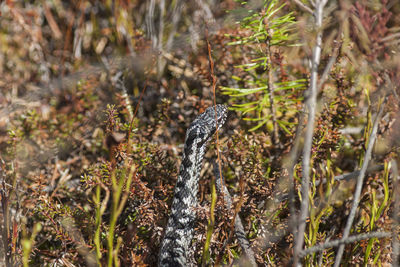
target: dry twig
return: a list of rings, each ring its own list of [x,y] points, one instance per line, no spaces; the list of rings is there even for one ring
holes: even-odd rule
[[[398,167],[397,164],[395,160],[392,160],[391,164],[392,170],[393,187],[394,203],[393,220],[394,224],[392,228],[395,234],[399,226],[399,221],[400,219],[398,215],[399,214],[400,196],[399,197],[400,191]],[[400,266],[399,265],[399,260],[400,248],[398,234],[393,235],[392,252],[392,259],[393,259],[392,263],[394,267]]]
[[[308,96],[306,101],[306,105],[308,114],[303,152],[303,160],[302,165],[303,169],[303,173],[301,189],[301,197],[302,195],[301,208],[299,218],[299,223],[298,230],[295,235],[294,256],[294,266],[297,266],[299,261],[299,254],[302,249],[304,241],[304,235],[306,224],[306,219],[308,215],[309,196],[310,166],[311,151],[315,119],[318,88],[317,84],[318,74],[318,68],[320,60],[322,41],[322,32],[321,30],[324,6],[325,6],[328,0],[318,0],[316,3],[314,15],[315,19],[315,27],[318,32],[314,49],[313,48],[312,66],[310,84],[308,91]]]
[[[234,219],[235,230],[235,234],[241,247],[247,258],[251,266],[257,266],[254,255],[254,253],[248,240],[247,240],[243,225],[240,218],[237,213]],[[230,210],[232,206],[232,199],[229,192],[224,183],[222,174],[218,165],[216,161],[213,165],[214,173],[215,178],[216,176],[216,183],[218,191],[222,192],[224,197],[225,205],[228,210]]]
[[[367,148],[361,169],[359,175],[357,179],[357,183],[353,201],[349,216],[346,223],[345,230],[344,229],[342,240],[344,240],[348,238],[356,213],[360,199],[364,178],[366,173],[369,162],[371,158],[372,150],[376,139],[378,127],[379,122],[383,113],[383,107],[384,109],[386,98],[381,105],[377,115],[374,121],[372,130],[367,147]],[[337,253],[334,266],[337,267],[339,266],[343,255],[344,249],[345,244],[344,243],[340,245]]]
[[[311,14],[313,14],[313,12],[309,7],[304,4],[299,0],[293,0],[300,8],[307,12]]]
[[[391,233],[387,232],[369,232],[371,233],[366,233],[345,238],[332,241],[325,242],[304,250],[300,253],[300,256],[303,257],[310,254],[317,252],[322,251],[326,249],[356,242],[367,239],[376,238],[386,238],[391,236]]]

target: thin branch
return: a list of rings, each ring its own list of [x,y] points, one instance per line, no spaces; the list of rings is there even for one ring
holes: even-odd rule
[[[245,233],[243,225],[240,218],[237,213],[234,220],[235,230],[235,234],[242,249],[248,259],[251,266],[257,266],[254,255],[254,253],[248,240]],[[222,174],[218,165],[215,161],[213,167],[214,171],[214,175],[216,179],[217,190],[223,193],[225,204],[227,209],[230,210],[232,206],[232,199],[229,192],[224,183]]]
[[[271,36],[269,33],[268,36],[266,43],[266,52],[268,60],[268,67],[267,65],[268,71],[268,93],[270,109],[271,117],[273,125],[273,143],[276,147],[281,145],[279,141],[278,131],[278,127],[277,123],[275,106],[274,101],[274,89],[275,91],[273,80],[272,59],[271,46],[270,42],[271,38]]]
[[[400,208],[399,210],[400,200],[400,188],[398,168],[397,164],[395,160],[392,160],[391,163],[392,174],[393,180],[392,182],[394,186],[393,185],[394,204],[393,217],[393,221],[392,232],[397,233],[397,230],[399,226],[399,223],[400,219],[398,213],[399,215]],[[394,234],[393,240],[392,243],[392,260],[393,258],[392,265],[394,267],[398,267],[399,265],[399,260],[400,248],[398,234]]]
[[[341,181],[346,180],[344,181],[349,181],[353,179],[358,177],[360,173],[360,170],[359,170],[349,173],[336,176],[334,178],[335,181]],[[367,169],[366,172],[367,174],[383,170],[384,169],[384,165],[376,165]],[[322,181],[322,183],[322,184],[326,184],[327,181],[325,177]],[[316,181],[315,184],[315,186],[319,186],[319,185],[321,182],[321,181]]]
[[[6,170],[1,170],[2,172],[2,187],[0,190],[1,205],[2,209],[3,221],[3,228],[1,233],[3,242],[4,254],[5,266],[10,267],[12,266],[11,260],[12,262],[11,251],[11,247],[10,243],[11,239],[10,232],[10,220],[9,215],[10,212],[9,207],[10,197],[9,192],[6,188],[5,183],[5,178],[4,171]]]
[[[301,250],[300,256],[303,257],[310,254],[321,251],[338,246],[352,243],[367,239],[376,238],[385,238],[389,237],[393,234],[389,232],[369,232],[371,233],[366,233],[358,235],[350,236],[344,239],[340,239],[332,241],[325,242],[306,249],[302,251]]]
[[[320,89],[328,77],[328,73],[329,74],[331,69],[333,65],[336,61],[339,51],[339,46],[336,46],[334,50],[332,55],[329,60],[323,72],[323,73],[320,78],[318,84],[318,88]]]
[[[377,115],[374,121],[372,131],[368,143],[367,148],[361,169],[359,175],[357,179],[357,183],[353,201],[350,213],[348,218],[346,224],[342,239],[348,238],[356,213],[360,199],[363,183],[363,182],[368,165],[371,158],[372,151],[377,135],[378,125],[382,115],[384,106],[385,107],[386,97],[384,101],[381,105]],[[345,245],[341,244],[336,255],[334,267],[339,267],[343,254]]]
[[[163,51],[163,41],[164,27],[165,7],[165,0],[161,0],[159,4],[160,16],[159,20],[159,24],[157,46],[157,51],[158,53],[162,53]],[[158,65],[157,72],[160,78],[165,65],[165,63],[163,57],[159,57],[158,61]]]
[[[146,26],[148,35],[148,37],[149,35],[152,42],[152,46],[154,50],[157,46],[157,38],[154,27],[154,20],[155,4],[155,0],[150,0],[149,3],[148,12],[146,18]]]
[[[294,177],[294,169],[298,159],[299,155],[300,145],[302,137],[302,133],[304,129],[305,117],[304,106],[303,109],[300,113],[296,130],[296,135],[294,143],[286,160],[284,160],[284,168],[286,167],[288,174],[284,179],[288,178],[289,186],[289,191],[288,195],[289,199],[289,205],[291,217],[291,228],[294,230],[291,232],[295,233],[297,231],[296,227],[295,222],[297,222],[297,218],[295,210],[295,200]]]
[[[173,42],[177,30],[178,22],[180,21],[182,6],[182,1],[178,0],[173,2],[175,2],[175,4],[172,13],[171,18],[172,16],[172,23],[169,25],[171,28],[169,35],[165,44],[165,46],[161,45],[164,38],[161,37],[164,35],[164,28],[163,23],[160,22],[159,37],[158,49],[157,53],[165,54],[165,52],[170,52]],[[158,75],[161,75],[167,63],[163,57],[161,57],[158,61]],[[166,17],[165,16],[165,2],[166,1],[162,0],[162,3],[159,5],[162,6],[162,12],[160,6],[160,10],[162,14],[162,18]]]
[[[172,14],[172,22],[171,31],[168,37],[165,47],[165,51],[169,52],[172,47],[174,37],[178,27],[178,22],[180,21],[182,8],[183,8],[183,4],[181,0],[174,1],[175,3],[175,5]]]
[[[295,235],[294,256],[294,266],[297,266],[299,261],[299,254],[302,249],[304,241],[304,234],[306,226],[306,219],[308,215],[309,201],[310,167],[311,152],[316,110],[316,106],[318,89],[317,85],[318,73],[318,68],[320,61],[322,38],[322,32],[321,28],[322,26],[323,10],[327,0],[318,0],[316,3],[316,7],[314,15],[315,17],[315,26],[317,33],[316,43],[313,52],[312,66],[310,84],[308,91],[308,97],[306,101],[306,105],[308,113],[308,117],[303,152],[303,160],[302,165],[303,169],[303,173],[301,189],[301,194],[302,198],[301,205],[298,230]]]
[[[391,34],[381,39],[381,42],[384,43],[391,40],[396,39],[400,37],[400,33],[393,33],[395,34]]]
[[[268,234],[268,229],[267,222],[265,222],[265,228],[263,224],[260,224],[260,233],[254,242],[255,246],[262,247],[267,246],[270,241],[279,239],[286,235],[288,231],[296,232],[295,225],[298,222],[295,210],[294,176],[294,172],[299,156],[299,151],[301,147],[302,134],[305,124],[304,120],[305,116],[303,106],[303,110],[299,112],[299,116],[296,130],[295,139],[291,147],[288,155],[283,160],[284,175],[277,185],[275,185],[274,193],[270,198],[266,199],[265,207],[269,210],[277,210],[281,202],[289,197],[290,216],[290,220],[288,223],[284,223],[278,228],[283,230],[277,232],[276,229],[271,229],[272,235]],[[288,187],[289,193],[282,197],[281,195]],[[233,171],[235,167],[230,166]]]
[[[311,13],[309,14],[313,14],[313,11],[307,6],[299,0],[293,0],[297,5],[305,11]]]
[[[217,199],[216,193],[215,178],[211,183],[211,196],[210,217],[209,222],[207,228],[206,240],[203,249],[202,266],[206,266],[210,258],[209,246],[211,242],[212,234],[214,230],[215,220],[215,207]],[[210,68],[210,79],[212,82],[212,87],[213,97],[215,116],[215,122],[217,125],[216,97],[216,87],[217,79],[214,73],[214,63],[211,52],[211,45],[208,38],[208,30],[206,27],[205,36],[207,44],[208,56]],[[219,150],[219,137],[218,133],[219,129],[216,126],[216,149],[218,165],[219,170],[221,173],[221,162]]]

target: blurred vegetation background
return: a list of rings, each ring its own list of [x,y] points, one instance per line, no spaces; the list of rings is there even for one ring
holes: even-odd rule
[[[199,0],[193,1],[171,0],[74,0],[6,1],[0,2],[0,223],[1,233],[0,266],[155,266],[173,195],[186,130],[194,117],[216,102],[230,105],[228,122],[219,134],[223,174],[233,201],[232,208],[227,208],[220,193],[211,196],[212,160],[215,156],[215,144],[206,155],[200,185],[201,208],[196,209],[198,219],[192,248],[194,265],[250,265],[236,238],[233,225],[238,213],[259,266],[290,266],[298,257],[304,266],[329,266],[334,264],[338,244],[314,251],[306,250],[323,242],[341,239],[356,194],[357,177],[362,186],[354,222],[350,223],[351,237],[363,234],[362,238],[347,242],[340,262],[344,265],[399,265],[399,165],[400,3],[396,0],[328,1],[323,8],[320,27],[316,21],[319,1],[273,0],[267,1]],[[316,81],[315,127],[311,129],[312,146],[307,165],[310,169],[304,246],[296,253],[296,225],[301,224],[299,214],[304,196],[301,192],[306,134],[309,111],[304,104],[311,99],[312,81]],[[217,202],[211,243],[205,242],[211,202],[216,196]],[[312,64],[320,35],[321,41],[318,64]],[[376,235],[377,229],[386,235]],[[203,250],[210,252],[202,258]],[[365,166],[365,175],[359,174]]]

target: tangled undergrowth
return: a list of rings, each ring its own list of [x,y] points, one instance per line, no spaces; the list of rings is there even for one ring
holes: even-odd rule
[[[206,155],[199,187],[200,207],[196,207],[197,219],[192,249],[194,261],[200,265],[244,265],[248,262],[235,236],[234,221],[238,213],[259,266],[284,266],[293,264],[299,211],[301,207],[305,133],[309,116],[304,104],[310,99],[311,70],[309,62],[318,33],[324,31],[319,74],[315,120],[309,164],[311,170],[308,209],[301,262],[307,266],[329,266],[334,263],[338,244],[309,253],[303,252],[316,245],[341,238],[352,206],[358,173],[366,160],[368,166],[351,235],[370,234],[379,231],[392,234],[383,238],[371,236],[345,244],[342,264],[398,265],[399,191],[398,171],[399,157],[399,97],[400,71],[398,45],[400,5],[394,1],[328,1],[322,28],[315,29],[313,17],[301,1],[265,1],[256,7],[222,0],[213,6],[206,1],[193,1],[193,5],[185,5],[180,1],[134,1],[5,1],[0,4],[0,162],[1,236],[0,265],[8,266],[155,266],[171,204],[187,127],[196,116],[214,103],[228,103],[231,107],[227,123],[218,135],[224,181],[233,199],[232,209],[228,209],[220,191],[214,215],[216,219],[206,261],[202,260],[212,199],[213,163],[216,147],[214,141]],[[370,140],[374,140],[371,160],[368,154]],[[214,60],[214,72],[210,72],[210,59]],[[218,81],[215,93],[212,77]]]

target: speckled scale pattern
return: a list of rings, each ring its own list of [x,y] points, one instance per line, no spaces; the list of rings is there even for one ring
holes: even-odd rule
[[[159,258],[159,266],[188,266],[188,252],[193,236],[194,223],[196,218],[195,213],[195,209],[198,205],[198,201],[197,197],[199,177],[202,166],[203,157],[205,153],[207,144],[218,128],[221,128],[225,122],[227,115],[227,107],[224,105],[216,105],[216,107],[212,106],[208,108],[193,121],[187,131],[186,136],[182,160],[177,181],[170,215],[161,248]]]

